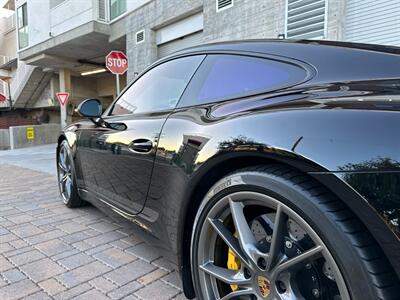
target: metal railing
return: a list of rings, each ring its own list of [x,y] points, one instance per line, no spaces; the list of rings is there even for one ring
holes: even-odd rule
[[[10,90],[11,88],[11,97],[13,101],[14,104],[22,90],[28,82],[29,79],[35,68],[35,66],[29,65],[28,65],[22,61],[18,61],[18,68],[16,72],[11,81]]]

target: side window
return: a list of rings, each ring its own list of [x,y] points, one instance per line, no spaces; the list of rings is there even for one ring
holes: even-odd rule
[[[233,55],[209,55],[207,57],[192,81],[179,106],[182,107],[196,105],[249,95],[271,91],[293,85],[302,81],[307,77],[307,71],[302,68],[295,65],[274,60],[247,56]]]
[[[163,111],[175,108],[192,76],[204,59],[202,55],[180,58],[166,62],[151,69],[143,75],[127,89],[123,95],[118,99],[111,111],[110,115],[117,115]]]

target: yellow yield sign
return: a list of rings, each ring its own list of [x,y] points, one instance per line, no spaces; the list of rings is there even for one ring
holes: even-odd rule
[[[28,141],[34,140],[35,138],[35,132],[33,127],[30,127],[26,128],[26,137]]]

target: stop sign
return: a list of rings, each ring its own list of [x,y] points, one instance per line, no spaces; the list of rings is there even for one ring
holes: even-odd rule
[[[114,74],[122,75],[123,74],[127,71],[128,67],[128,60],[126,56],[123,52],[119,51],[111,51],[106,57],[106,66],[108,70]]]
[[[0,103],[6,101],[7,98],[4,94],[0,93]]]

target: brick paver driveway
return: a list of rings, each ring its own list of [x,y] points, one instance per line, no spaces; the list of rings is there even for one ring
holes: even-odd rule
[[[0,155],[0,299],[83,299],[87,300],[116,299],[186,299],[182,294],[176,272],[172,271],[165,260],[154,250],[134,235],[131,224],[122,219],[109,218],[92,206],[72,210],[65,207],[60,199],[54,174],[37,171],[34,167],[27,168],[21,167],[21,160],[15,159],[19,163],[6,164]]]

